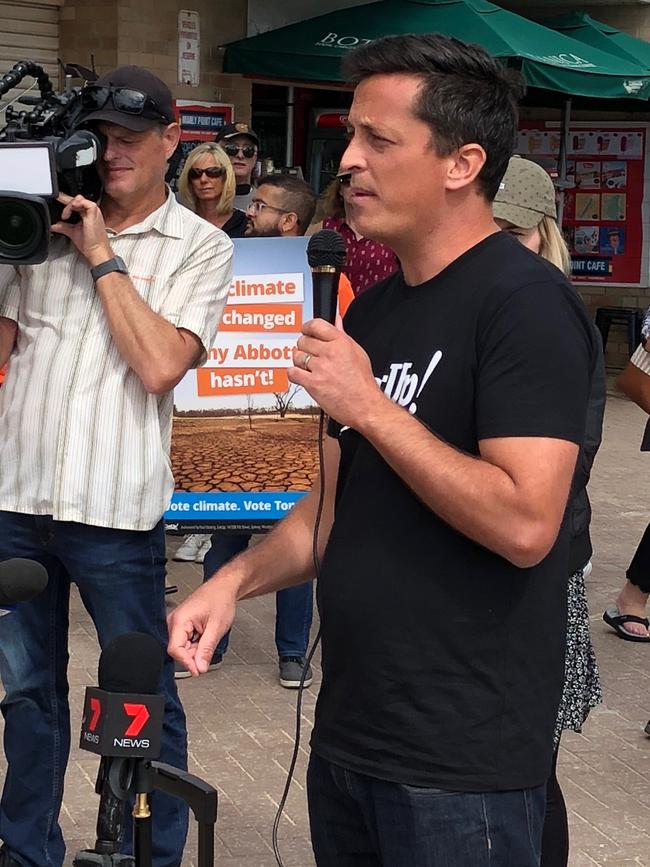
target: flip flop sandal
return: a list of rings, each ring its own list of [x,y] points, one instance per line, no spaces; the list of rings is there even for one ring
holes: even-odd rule
[[[635,615],[621,615],[616,607],[605,611],[603,615],[603,619],[617,634],[621,639],[630,641],[641,642],[650,642],[650,636],[644,636],[635,634],[624,628],[624,624],[629,623],[638,623],[649,629],[650,623],[648,618],[642,618]]]

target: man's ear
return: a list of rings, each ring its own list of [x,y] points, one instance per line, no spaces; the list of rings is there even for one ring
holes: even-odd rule
[[[447,190],[457,190],[470,185],[476,180],[486,162],[486,153],[481,145],[474,143],[469,143],[462,146],[447,157],[448,163],[446,186]]]
[[[162,136],[167,160],[169,160],[175,151],[180,139],[180,128],[178,123],[173,123],[162,129],[163,131]]]
[[[298,215],[294,212],[290,212],[282,215],[280,226],[283,234],[292,234],[298,230]]]

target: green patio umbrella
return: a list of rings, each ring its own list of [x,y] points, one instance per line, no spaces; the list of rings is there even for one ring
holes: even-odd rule
[[[604,51],[626,60],[632,60],[650,72],[650,44],[640,39],[635,38],[611,26],[596,20],[586,13],[571,12],[564,15],[542,19],[544,25],[585,44]]]
[[[575,96],[603,98],[631,98],[647,100],[650,96],[650,70],[631,59],[591,46],[483,0],[382,0],[371,4],[343,9],[226,45],[224,71],[307,82],[341,82],[340,62],[349,50],[383,36],[410,33],[440,33],[480,45],[507,65],[520,69],[528,86]]]

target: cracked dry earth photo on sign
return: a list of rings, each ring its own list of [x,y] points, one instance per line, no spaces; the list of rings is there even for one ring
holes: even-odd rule
[[[308,491],[318,474],[318,414],[313,407],[297,410],[282,405],[275,411],[266,408],[262,413],[251,410],[227,415],[204,412],[175,414],[173,431],[171,457],[176,489],[191,492],[257,492]]]

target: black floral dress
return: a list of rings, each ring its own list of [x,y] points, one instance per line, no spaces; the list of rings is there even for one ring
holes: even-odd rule
[[[581,569],[572,574],[568,581],[567,636],[564,686],[559,708],[555,732],[555,743],[557,747],[562,731],[569,730],[580,732],[590,710],[602,701],[602,691],[598,667],[590,634],[588,606],[585,589],[584,570]]]

